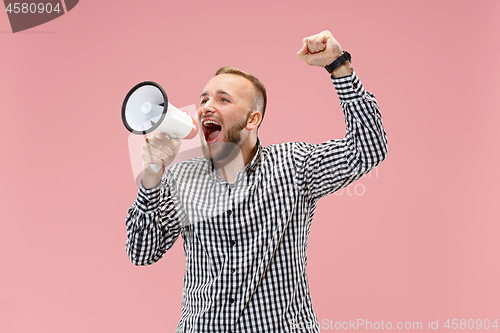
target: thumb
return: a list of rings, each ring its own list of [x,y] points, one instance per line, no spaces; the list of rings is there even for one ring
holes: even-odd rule
[[[307,45],[307,43],[304,43],[302,47],[297,53],[297,55],[302,56],[303,56],[307,55],[309,51]]]

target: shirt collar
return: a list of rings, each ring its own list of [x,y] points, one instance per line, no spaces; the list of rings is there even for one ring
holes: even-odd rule
[[[246,165],[245,169],[247,174],[249,174],[255,171],[255,169],[259,166],[262,159],[262,148],[261,143],[259,138],[257,138],[257,151],[255,155],[251,161]]]

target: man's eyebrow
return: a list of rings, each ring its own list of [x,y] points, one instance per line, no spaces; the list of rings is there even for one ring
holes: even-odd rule
[[[223,95],[225,95],[231,97],[231,94],[230,93],[223,90],[217,90],[216,94]],[[200,97],[201,98],[205,96],[206,96],[210,95],[206,92],[203,92]]]

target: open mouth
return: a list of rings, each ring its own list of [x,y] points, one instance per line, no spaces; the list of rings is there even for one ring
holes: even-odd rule
[[[209,119],[202,121],[202,126],[205,139],[205,141],[209,144],[214,142],[217,141],[218,137],[220,136],[222,127],[221,126],[217,121]]]

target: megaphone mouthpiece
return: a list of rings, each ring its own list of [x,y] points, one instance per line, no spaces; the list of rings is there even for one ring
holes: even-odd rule
[[[199,129],[199,125],[198,124],[192,117],[188,115],[190,119],[191,120],[187,120],[185,117],[181,117],[177,114],[172,114],[172,118],[179,122],[184,124],[187,127],[191,127],[191,131],[183,138],[186,139],[191,139],[195,137],[198,133]]]

